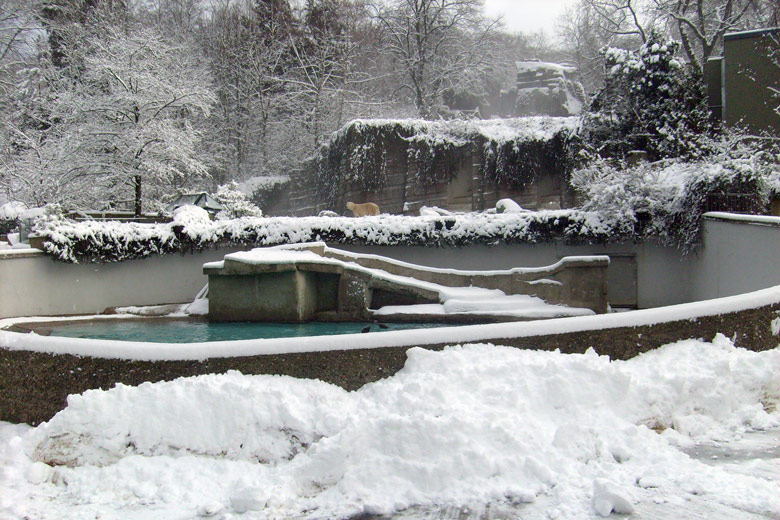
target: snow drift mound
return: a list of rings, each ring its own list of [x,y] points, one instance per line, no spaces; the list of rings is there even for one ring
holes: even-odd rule
[[[113,504],[208,504],[207,510],[262,511],[260,518],[338,518],[362,513],[388,513],[421,504],[523,503],[544,495],[561,519],[631,512],[635,503],[691,483],[699,493],[715,493],[722,503],[748,505],[753,511],[780,510],[779,485],[751,477],[725,482],[716,469],[705,467],[673,447],[689,439],[730,438],[747,429],[780,426],[780,415],[766,405],[780,398],[780,350],[758,353],[737,349],[721,335],[711,343],[685,340],[631,360],[613,362],[592,352],[580,356],[480,345],[453,347],[441,352],[411,349],[405,368],[394,376],[349,393],[325,383],[270,376],[212,375],[71,396],[68,407],[24,439],[32,460],[71,465],[32,473],[61,487],[60,493]],[[676,428],[660,435],[650,428]]]
[[[147,383],[134,387],[119,384],[109,391],[91,390],[81,395],[69,395],[67,408],[36,429],[33,439],[36,444],[35,458],[54,465],[105,465],[131,454],[156,455],[194,454],[273,463],[290,458],[302,449],[324,436],[333,434],[340,430],[352,404],[345,391],[338,387],[317,381],[306,381],[280,376],[244,376],[236,371],[222,375],[209,375],[153,384]]]

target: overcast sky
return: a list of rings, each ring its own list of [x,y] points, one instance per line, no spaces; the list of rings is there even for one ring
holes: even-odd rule
[[[563,13],[566,7],[575,4],[577,0],[485,0],[486,13],[490,16],[502,15],[506,30],[533,33],[543,29],[548,36],[553,36],[557,17]]]

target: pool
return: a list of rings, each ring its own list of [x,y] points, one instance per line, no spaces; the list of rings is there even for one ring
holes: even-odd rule
[[[46,324],[51,336],[163,343],[186,343],[275,338],[348,334],[361,333],[368,327],[370,333],[396,330],[429,328],[446,326],[440,323],[391,323],[385,324],[358,322],[263,323],[253,322],[212,323],[204,321],[157,319],[121,320],[93,320],[59,325],[55,324]]]

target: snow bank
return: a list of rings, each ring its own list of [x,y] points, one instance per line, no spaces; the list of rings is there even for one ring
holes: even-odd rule
[[[406,366],[398,374],[351,393],[320,382],[270,376],[208,375],[162,383],[91,391],[69,398],[69,405],[51,421],[0,444],[0,457],[5,466],[0,511],[13,518],[34,517],[42,520],[75,516],[127,517],[128,512],[164,512],[161,518],[251,511],[253,518],[344,518],[362,513],[387,514],[413,506],[539,503],[539,518],[590,518],[628,512],[642,503],[684,499],[689,492],[707,496],[713,502],[768,515],[780,514],[780,487],[777,482],[725,472],[690,459],[675,446],[694,441],[734,438],[749,429],[780,427],[780,414],[766,405],[780,399],[780,351],[751,352],[736,348],[721,335],[712,342],[684,341],[622,363],[594,354],[572,355],[481,345],[456,346],[441,352],[410,349]]]

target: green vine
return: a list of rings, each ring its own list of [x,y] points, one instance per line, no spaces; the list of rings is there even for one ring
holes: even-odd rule
[[[551,172],[562,175],[565,181],[576,165],[581,147],[580,140],[570,129],[557,130],[549,139],[530,139],[523,135],[507,140],[495,140],[480,133],[476,126],[461,122],[386,121],[381,123],[356,121],[349,124],[334,135],[330,142],[321,148],[312,168],[316,194],[330,205],[335,205],[339,187],[347,183],[363,191],[378,192],[388,184],[388,164],[394,156],[398,158],[405,156],[411,174],[409,182],[428,186],[450,182],[461,164],[470,158],[474,150],[482,150],[480,167],[487,179],[504,187],[521,190],[543,174]]]

